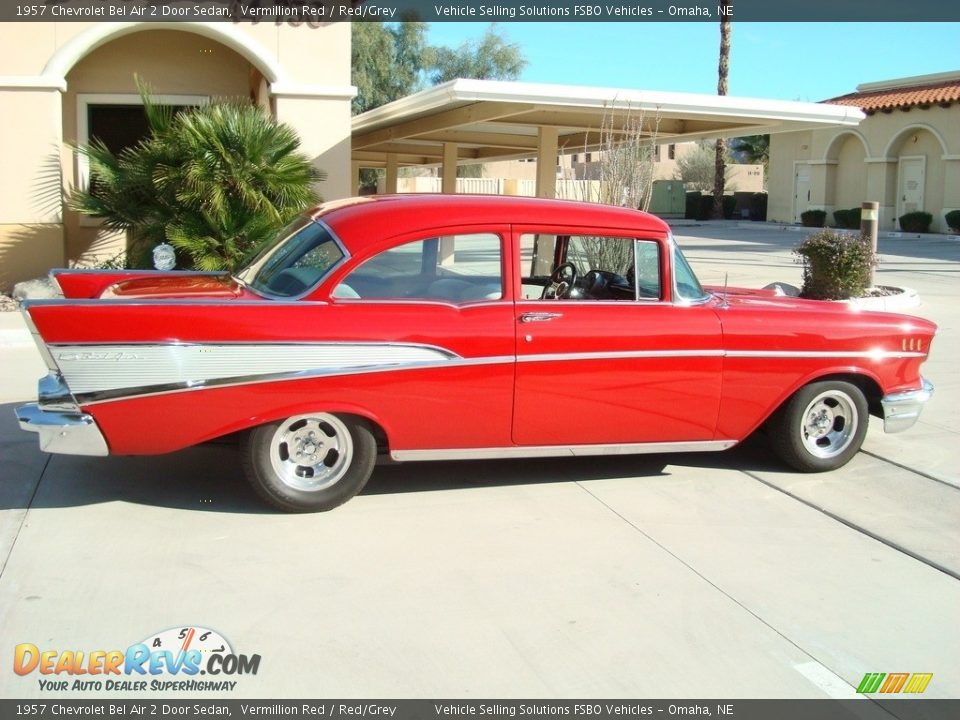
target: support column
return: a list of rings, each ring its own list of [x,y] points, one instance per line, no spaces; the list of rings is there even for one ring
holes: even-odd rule
[[[944,188],[943,207],[939,216],[934,218],[934,224],[932,228],[941,232],[956,234],[947,226],[944,215],[952,210],[960,209],[960,155],[943,155],[944,165]]]
[[[396,154],[388,153],[386,157],[385,188],[385,193],[392,194],[397,193],[398,181],[398,167]]]
[[[310,158],[314,166],[324,171],[327,179],[319,183],[318,191],[325,200],[333,200],[347,197],[356,193],[356,186],[351,190],[351,180],[346,171],[351,158],[350,103],[339,97],[307,96],[296,93],[279,93],[274,87],[273,96],[277,120],[289,125],[297,131],[301,141],[300,150]]]
[[[897,162],[895,158],[877,157],[879,158],[865,158],[867,178],[866,187],[866,197],[878,198],[879,203],[878,216],[879,229],[891,230],[895,228],[896,201],[895,192]]]
[[[558,150],[558,128],[541,126],[538,131],[538,144],[536,190],[536,196],[543,198],[556,198],[556,170]]]
[[[456,182],[458,151],[458,147],[456,143],[443,143],[442,172],[442,182],[441,191],[446,194],[456,194]]]
[[[351,176],[350,195],[359,195],[360,187],[360,179],[361,163],[352,160],[351,165]]]
[[[16,78],[0,77],[0,106],[3,110],[4,132],[0,137],[0,152],[3,158],[3,171],[0,178],[0,286],[12,287],[18,281],[45,276],[51,267],[64,267],[69,258],[66,254],[62,194],[61,164],[65,155],[71,164],[64,165],[64,180],[72,179],[72,153],[63,152],[62,86],[51,84],[45,78],[25,78],[18,82]]]

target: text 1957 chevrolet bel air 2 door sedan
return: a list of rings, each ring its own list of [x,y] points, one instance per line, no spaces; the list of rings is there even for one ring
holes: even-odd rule
[[[594,204],[487,196],[387,196],[326,203],[300,217],[237,274],[128,271],[53,271],[64,299],[25,301],[22,307],[51,373],[39,383],[39,402],[17,409],[22,428],[39,433],[42,450],[94,455],[165,453],[242,431],[242,465],[262,498],[289,511],[327,510],[347,501],[365,485],[380,452],[397,461],[723,450],[765,426],[777,455],[800,471],[826,471],[842,466],[860,449],[871,413],[882,417],[888,433],[912,426],[933,389],[919,374],[937,326],[921,318],[850,310],[848,305],[778,297],[768,290],[703,290],[663,221],[638,211]]]

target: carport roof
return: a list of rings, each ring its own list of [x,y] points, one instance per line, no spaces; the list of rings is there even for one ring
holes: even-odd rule
[[[601,127],[612,123],[616,132],[643,114],[646,127],[658,118],[658,142],[663,143],[709,138],[765,134],[834,126],[856,126],[865,116],[858,108],[811,103],[751,98],[596,87],[459,79],[430,88],[354,117],[352,127],[352,160],[362,165],[381,166],[391,154],[400,165],[440,163],[444,143],[456,143],[459,161],[475,162],[537,156],[539,128],[556,128],[559,146],[570,151],[601,147]]]

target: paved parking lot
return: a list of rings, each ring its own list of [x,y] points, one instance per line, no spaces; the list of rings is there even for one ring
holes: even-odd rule
[[[33,436],[16,430],[12,408],[35,392],[34,378],[10,377],[10,368],[33,368],[24,348],[0,334],[0,454],[0,653],[26,641],[44,648],[88,650],[122,648],[167,628],[194,625],[217,629],[238,652],[262,655],[258,674],[242,677],[229,697],[851,697],[866,672],[933,672],[925,697],[960,696],[960,363],[960,242],[902,239],[881,241],[880,282],[917,288],[924,305],[911,311],[939,322],[941,329],[925,371],[937,390],[919,425],[905,434],[888,436],[872,426],[864,452],[837,473],[810,476],[785,472],[756,440],[723,454],[419,464],[380,467],[363,494],[332,513],[291,517],[266,511],[243,481],[229,445],[206,446],[159,458],[83,458],[42,455]],[[676,228],[680,242],[705,283],[759,286],[776,280],[799,284],[800,270],[789,255],[799,233],[729,224]],[[43,697],[36,678],[12,674],[8,655],[0,672],[0,697]]]

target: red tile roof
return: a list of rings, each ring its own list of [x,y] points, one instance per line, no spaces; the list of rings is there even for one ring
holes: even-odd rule
[[[918,106],[947,105],[960,101],[960,80],[952,80],[931,84],[852,93],[823,101],[824,103],[854,106],[869,114],[879,111],[890,111],[896,109],[904,109]]]

